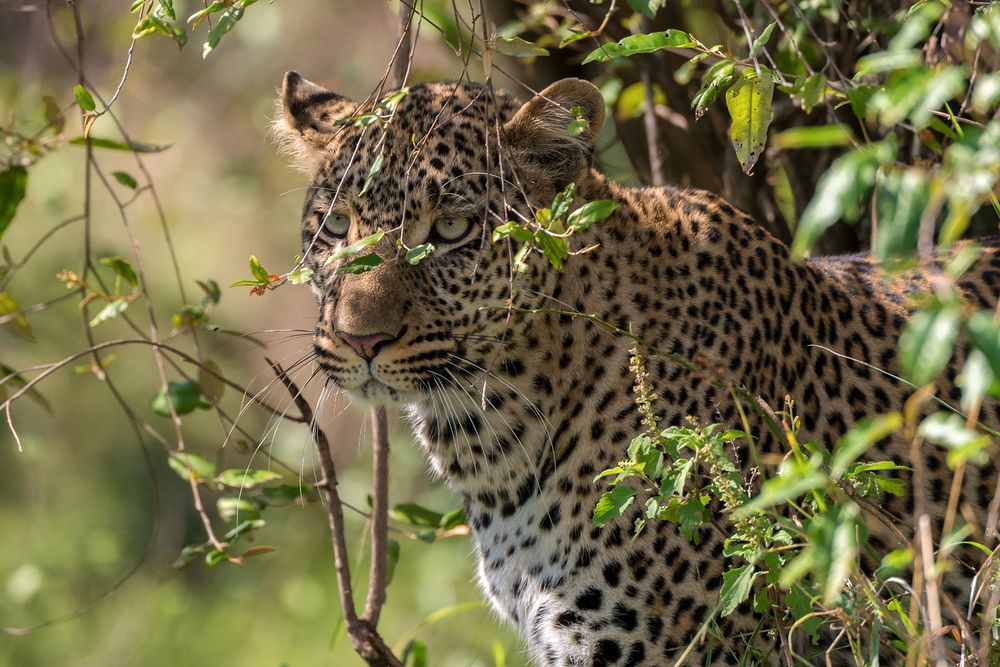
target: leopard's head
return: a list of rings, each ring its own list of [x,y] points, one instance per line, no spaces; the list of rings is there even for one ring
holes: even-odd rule
[[[284,80],[276,129],[280,140],[310,179],[302,217],[303,258],[313,271],[312,284],[320,307],[314,342],[318,362],[335,384],[366,401],[410,403],[494,362],[497,341],[507,334],[513,250],[508,242],[492,242],[491,233],[496,226],[550,203],[555,194],[589,170],[591,146],[604,118],[604,101],[594,85],[573,78],[557,82],[522,106],[511,95],[474,83],[435,83],[415,85],[398,94],[388,91],[359,104],[289,72]],[[384,237],[349,257],[341,256],[347,247],[382,232]],[[540,265],[530,269],[523,280],[540,288],[548,278]],[[582,129],[570,124],[581,116],[586,122]]]

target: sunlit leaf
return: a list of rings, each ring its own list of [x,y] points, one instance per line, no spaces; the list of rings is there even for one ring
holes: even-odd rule
[[[78,85],[74,87],[74,96],[81,109],[86,112],[91,112],[95,111],[96,107],[94,99],[89,91],[83,85]]]
[[[263,470],[227,469],[218,474],[216,480],[223,485],[240,489],[250,488],[276,480],[281,479],[281,475],[273,471]]]
[[[876,256],[882,262],[907,258],[911,258],[915,254],[921,222],[930,196],[927,175],[919,169],[907,169],[902,171],[892,170],[879,182],[878,193],[878,228],[873,249]]]
[[[603,494],[594,508],[592,519],[592,524],[596,527],[602,527],[612,520],[621,516],[624,511],[634,500],[637,490],[625,485],[617,485]]]
[[[957,306],[946,306],[941,305],[919,311],[911,317],[899,339],[899,357],[904,377],[921,386],[933,381],[945,367],[952,356],[955,340],[959,332],[961,309]]]
[[[522,58],[527,57],[545,56],[549,54],[548,50],[537,45],[527,41],[520,37],[511,37],[509,38],[498,36],[495,43],[496,50],[499,52],[509,56]]]
[[[853,138],[852,132],[848,126],[841,124],[836,125],[806,126],[791,128],[774,135],[771,142],[775,148],[784,149],[800,149],[805,148],[809,149],[845,146],[850,145]]]
[[[383,263],[382,257],[375,253],[368,254],[352,258],[337,268],[337,273],[346,274],[358,274],[367,272],[377,267]]]
[[[202,481],[210,479],[215,475],[215,465],[198,455],[184,452],[171,452],[168,458],[168,464],[181,478],[187,480],[192,474],[196,481]]]
[[[793,254],[802,257],[826,229],[842,218],[850,220],[856,219],[874,183],[878,167],[894,158],[896,153],[896,144],[891,138],[885,141],[863,146],[836,159],[819,180],[814,196],[803,212],[796,231],[792,246]]]
[[[583,64],[591,62],[605,62],[617,57],[627,57],[639,54],[649,53],[666,48],[688,48],[697,46],[685,31],[671,29],[664,32],[659,32],[648,34],[639,34],[626,37],[616,43],[605,44],[589,53],[583,60]]]
[[[123,143],[108,139],[90,136],[86,138],[82,137],[73,138],[67,143],[77,146],[84,146],[89,145],[94,148],[99,148],[122,151],[142,153],[154,153],[163,151],[170,147],[170,145],[157,145],[137,142]]]
[[[877,442],[891,435],[902,427],[902,416],[898,413],[889,414],[863,418],[842,436],[835,449],[831,466],[831,475],[836,479],[841,476],[849,464],[855,461]]]
[[[405,258],[407,262],[413,265],[416,265],[429,256],[435,251],[435,246],[430,243],[425,243],[416,246],[410,249],[406,253]]]
[[[89,322],[89,326],[94,327],[106,321],[117,317],[127,309],[130,303],[125,299],[113,299],[104,305]]]

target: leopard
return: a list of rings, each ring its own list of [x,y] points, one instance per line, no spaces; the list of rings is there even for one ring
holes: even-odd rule
[[[897,343],[921,296],[932,293],[934,276],[919,267],[890,274],[868,254],[798,260],[784,243],[719,195],[687,187],[626,187],[599,172],[593,152],[607,109],[599,89],[581,79],[562,79],[524,101],[485,82],[461,81],[419,83],[358,102],[288,71],[276,104],[275,130],[282,147],[309,180],[301,221],[301,241],[319,311],[313,337],[315,360],[329,383],[363,404],[396,406],[406,415],[432,472],[458,497],[468,522],[482,591],[497,616],[520,633],[530,660],[537,665],[745,664],[749,644],[775,642],[748,600],[724,617],[714,617],[725,570],[724,533],[706,524],[695,541],[680,534],[674,522],[652,522],[636,537],[631,527],[643,510],[638,505],[604,527],[594,527],[591,513],[605,489],[594,477],[623,458],[630,440],[644,428],[635,403],[630,334],[656,346],[645,362],[660,424],[740,423],[739,409],[726,387],[739,387],[764,405],[780,406],[785,395],[795,398],[802,419],[802,436],[830,447],[864,416],[900,409],[914,389],[902,381]],[[512,221],[527,223],[572,183],[576,202],[612,201],[618,206],[603,220],[570,236],[571,255],[559,271],[538,251],[520,253],[517,239],[493,240],[494,230]],[[994,308],[1000,277],[1000,245],[984,239],[976,264],[957,281],[966,299],[977,308]],[[928,515],[940,526],[952,478],[942,447],[920,445]],[[983,516],[997,478],[995,464],[966,469],[961,500]],[[965,355],[959,348],[937,388],[944,401],[960,401],[955,379]],[[913,511],[908,498],[886,495],[877,502],[901,526],[910,525]],[[894,436],[870,451],[870,456],[910,461],[909,441]],[[787,445],[763,430],[761,450],[781,456]],[[989,402],[982,417],[1000,423],[1000,408]],[[677,362],[677,357],[695,360],[707,373]]]

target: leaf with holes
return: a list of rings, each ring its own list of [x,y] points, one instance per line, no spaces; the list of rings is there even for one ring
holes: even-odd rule
[[[766,145],[768,128],[773,117],[772,108],[772,100],[774,85],[768,69],[762,67],[759,75],[752,67],[745,69],[735,83],[726,93],[726,105],[732,120],[731,129],[731,141],[744,172],[749,174]]]
[[[606,44],[594,50],[585,57],[583,64],[594,62],[605,62],[617,57],[628,57],[639,54],[649,53],[668,48],[690,48],[698,46],[685,31],[671,29],[666,31],[647,34],[638,34],[624,38],[618,42]]]

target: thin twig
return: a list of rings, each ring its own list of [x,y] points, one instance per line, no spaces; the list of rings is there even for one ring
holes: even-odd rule
[[[312,423],[312,434],[323,478],[315,484],[324,498],[330,527],[336,575],[345,628],[355,650],[371,667],[402,667],[402,663],[395,656],[367,618],[358,618],[355,605],[344,526],[343,506],[337,490],[338,482],[328,440],[323,430],[315,420],[310,404],[292,379],[288,376],[280,365],[268,359],[269,364],[277,377],[285,386],[299,410]]]

